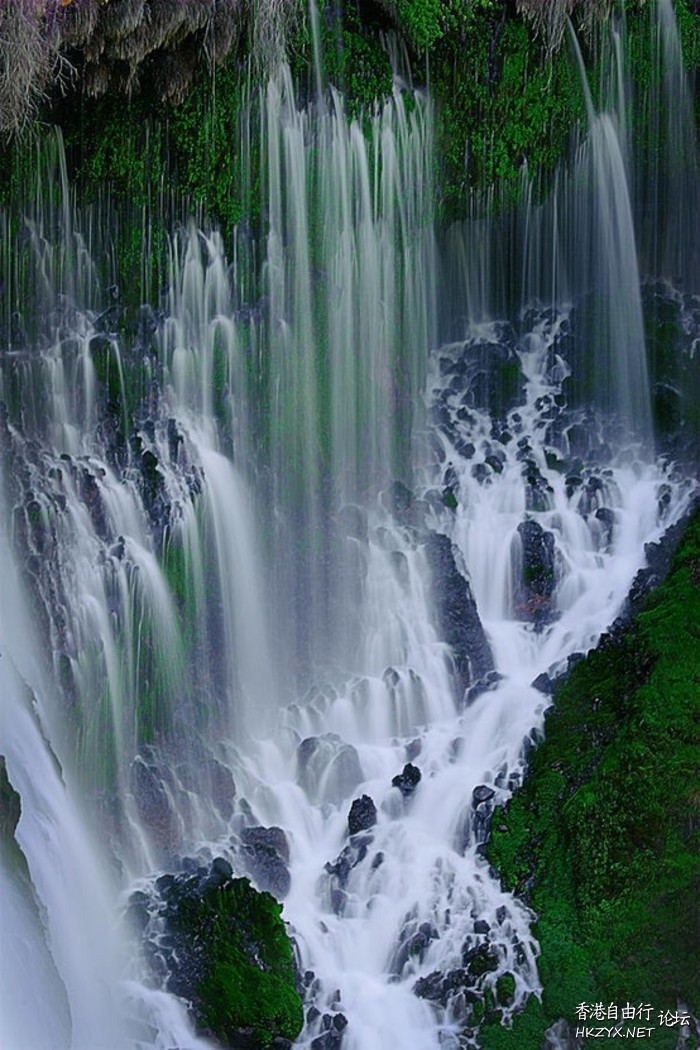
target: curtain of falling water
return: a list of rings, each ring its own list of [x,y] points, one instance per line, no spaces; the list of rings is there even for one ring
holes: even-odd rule
[[[431,1050],[465,1019],[463,1001],[431,1006],[413,992],[422,977],[458,970],[466,953],[486,945],[498,965],[480,984],[481,991],[507,969],[517,974],[517,1003],[538,986],[527,914],[491,880],[479,851],[485,828],[472,804],[472,790],[485,781],[500,801],[523,771],[523,739],[540,720],[546,702],[529,682],[593,640],[616,613],[647,541],[680,511],[688,488],[666,478],[648,453],[633,466],[615,460],[622,444],[584,448],[578,485],[564,483],[577,417],[555,418],[571,370],[582,402],[644,440],[649,434],[637,263],[638,200],[620,108],[593,112],[570,172],[561,170],[547,204],[535,206],[528,195],[511,225],[486,216],[448,231],[440,269],[434,241],[430,103],[417,95],[408,108],[399,92],[372,116],[370,136],[348,121],[338,96],[300,112],[287,71],[281,70],[244,126],[241,150],[256,136],[265,159],[263,265],[242,229],[226,254],[219,234],[190,230],[173,238],[164,320],[144,310],[139,340],[125,346],[109,313],[111,205],[76,215],[60,145],[40,152],[22,243],[12,251],[7,218],[3,275],[13,290],[3,309],[2,434],[6,469],[5,552],[13,541],[21,579],[3,592],[3,646],[15,664],[42,664],[48,642],[53,671],[32,689],[52,713],[42,730],[65,768],[65,791],[47,769],[47,746],[26,723],[26,747],[3,737],[10,777],[27,810],[17,834],[47,921],[57,972],[44,955],[42,923],[27,906],[48,1003],[65,1028],[66,997],[80,1045],[90,1047],[92,1016],[79,985],[75,946],[88,927],[70,903],[77,876],[52,881],[51,856],[29,830],[43,807],[29,782],[58,801],[59,861],[92,869],[94,843],[120,864],[123,881],[175,865],[186,852],[223,852],[240,864],[235,828],[246,822],[279,823],[290,839],[292,885],[286,907],[308,965],[318,972],[317,1003],[333,1012],[339,987],[353,1050],[406,1044]],[[472,584],[502,682],[464,709],[439,630],[429,573],[430,535],[449,535]],[[553,539],[557,585],[546,598],[551,622],[534,631],[522,587],[522,522],[527,518]],[[342,885],[324,866],[345,849],[348,804],[365,791],[378,803],[375,838]],[[159,1032],[154,1046],[196,1045],[160,999],[144,993]],[[436,462],[420,460],[415,445],[427,372],[427,402],[437,409]],[[518,375],[512,404],[478,380],[505,359]],[[662,2],[658,56],[676,85],[677,49]],[[411,756],[424,772],[414,798],[406,800],[390,782]],[[7,621],[29,593],[38,632],[18,636]],[[95,971],[113,986],[118,965],[100,952]],[[78,802],[83,796],[102,823],[101,838],[90,830]],[[450,336],[427,367],[439,328]],[[443,507],[444,485],[458,502],[453,517]],[[108,898],[114,885],[97,872],[92,879]],[[240,791],[233,802],[231,768]]]

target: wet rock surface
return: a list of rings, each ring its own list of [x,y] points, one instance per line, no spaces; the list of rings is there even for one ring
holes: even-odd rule
[[[377,812],[375,803],[369,795],[364,795],[360,798],[353,801],[348,817],[348,826],[350,835],[354,835],[360,832],[366,831],[373,827],[377,821]]]
[[[515,611],[520,618],[531,622],[540,628],[552,620],[555,614],[552,601],[556,584],[554,535],[534,520],[526,520],[518,525],[517,531],[522,543],[522,566],[520,576],[516,585],[514,599]]]
[[[243,829],[240,836],[242,845],[238,855],[240,866],[253,880],[259,889],[270,893],[280,901],[288,895],[291,884],[291,877],[288,869],[289,857],[289,846],[284,831],[278,827],[268,827],[254,826]]]
[[[415,791],[422,777],[420,769],[411,763],[407,763],[404,767],[401,773],[392,778],[392,785],[400,791],[404,799],[410,798]]]
[[[433,595],[442,636],[452,650],[457,680],[458,695],[462,697],[467,687],[494,669],[493,658],[469,584],[457,567],[451,540],[447,536],[431,533],[426,543],[426,553],[433,580]]]

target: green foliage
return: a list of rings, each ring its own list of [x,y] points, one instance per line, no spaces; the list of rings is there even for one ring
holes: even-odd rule
[[[187,942],[198,954],[201,962],[193,1006],[198,1021],[216,1037],[234,1046],[237,1028],[251,1028],[252,1045],[262,1049],[271,1046],[277,1037],[295,1040],[304,1024],[301,1000],[295,988],[295,976],[290,944],[281,915],[281,906],[270,894],[254,891],[247,879],[235,879],[219,886],[207,888],[204,892],[180,897],[173,903],[169,923],[175,937],[184,936]],[[205,946],[205,951],[198,951],[197,946]]]
[[[507,886],[523,896],[539,915],[534,931],[543,950],[538,964],[544,988],[539,1032],[562,1016],[572,1021],[579,1002],[650,1002],[657,1010],[674,1010],[680,1000],[696,1013],[699,1009],[700,937],[696,905],[700,888],[700,794],[697,787],[700,756],[700,516],[696,512],[675,559],[671,573],[621,639],[605,640],[575,668],[556,694],[543,743],[536,751],[524,786],[494,818],[489,854]],[[521,1037],[521,1015],[514,1018],[512,1036],[497,1034],[482,1044],[488,1049],[539,1045],[538,1038]],[[648,1045],[661,1048],[675,1045],[676,1031],[657,1027]]]
[[[401,27],[415,49],[420,50],[429,50],[443,35],[445,16],[443,12],[444,5],[438,0],[398,0],[397,7]]]

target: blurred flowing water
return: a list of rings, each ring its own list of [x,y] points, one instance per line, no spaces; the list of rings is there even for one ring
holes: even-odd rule
[[[133,888],[149,890],[156,874],[224,856],[262,888],[271,888],[246,848],[246,832],[257,826],[283,828],[290,856],[275,884],[297,946],[310,1010],[300,1047],[334,1024],[347,1050],[456,1047],[476,999],[509,972],[516,990],[505,1016],[540,988],[529,913],[498,884],[483,855],[491,812],[519,784],[549,703],[547,681],[595,641],[619,613],[648,544],[679,518],[696,488],[688,467],[655,451],[644,303],[645,279],[676,311],[680,372],[697,352],[697,166],[689,101],[670,1],[659,0],[651,19],[659,76],[642,100],[626,84],[624,26],[611,38],[610,106],[597,113],[588,92],[587,130],[541,204],[529,182],[514,212],[476,201],[472,218],[442,230],[434,220],[432,103],[402,86],[374,113],[352,122],[333,92],[299,110],[289,72],[282,68],[242,125],[242,152],[253,137],[264,160],[264,234],[240,226],[226,246],[218,232],[192,222],[171,234],[168,285],[157,307],[143,305],[131,337],[123,335],[113,245],[119,220],[107,193],[90,208],[76,208],[59,135],[37,147],[36,176],[21,217],[3,215],[0,381],[2,453],[0,645],[3,707],[0,748],[22,815],[3,852],[2,1042],[5,1047],[199,1047],[184,1007],[142,960],[137,936],[118,917]],[[639,164],[627,115],[640,110],[669,125],[644,133],[678,146]],[[350,837],[349,806],[366,795],[377,817]],[[673,196],[689,221],[670,223]],[[152,228],[143,226],[142,254],[150,252]]]

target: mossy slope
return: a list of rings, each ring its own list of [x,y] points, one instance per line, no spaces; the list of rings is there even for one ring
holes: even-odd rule
[[[510,1030],[493,1028],[482,1033],[484,1050],[538,1050],[545,1027],[562,1017],[575,1024],[579,1003],[648,1003],[655,1009],[648,1022],[655,1027],[646,1045],[674,1048],[679,1029],[658,1025],[658,1011],[676,1010],[680,1001],[696,1015],[700,1012],[700,786],[700,512],[695,511],[668,576],[627,630],[603,638],[598,648],[576,667],[556,694],[544,741],[534,754],[524,786],[494,818],[489,854],[507,886],[523,897],[539,916],[533,930],[541,946],[539,969],[544,988],[541,1007],[534,999]]]

